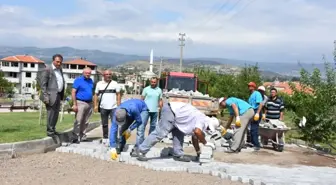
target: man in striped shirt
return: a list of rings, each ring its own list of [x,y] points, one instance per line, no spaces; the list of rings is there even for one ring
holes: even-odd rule
[[[283,103],[282,99],[277,96],[277,90],[274,88],[273,87],[270,91],[271,95],[269,99],[268,100],[265,105],[265,109],[266,119],[277,119],[281,121],[283,120],[284,103]]]

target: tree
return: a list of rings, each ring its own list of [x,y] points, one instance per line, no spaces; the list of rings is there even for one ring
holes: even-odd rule
[[[336,126],[336,81],[336,75],[334,70],[329,63],[325,63],[325,69],[326,79],[324,80],[322,79],[320,69],[315,69],[311,74],[306,71],[307,70],[301,69],[300,85],[303,87],[300,89],[296,88],[292,83],[291,87],[294,93],[287,103],[292,110],[295,111],[295,122],[298,124],[301,117],[305,116],[307,120],[306,126],[299,131],[303,134],[303,139],[312,143],[321,142],[328,143],[335,140]]]
[[[14,94],[14,87],[13,83],[9,82],[4,76],[4,73],[2,72],[0,72],[0,91],[1,95],[2,93],[11,95]]]
[[[261,84],[261,78],[259,70],[257,65],[255,66],[245,66],[242,70],[238,75],[230,74],[219,74],[207,68],[202,67],[198,67],[194,68],[193,72],[197,74],[200,80],[207,82],[209,87],[209,95],[213,97],[224,97],[222,96],[228,97],[235,96],[233,97],[241,98],[246,100],[249,96],[249,92],[247,86],[248,82],[253,81],[257,84]]]

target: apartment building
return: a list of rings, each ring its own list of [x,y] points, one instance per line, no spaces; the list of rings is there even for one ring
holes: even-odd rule
[[[98,75],[97,69],[97,65],[83,58],[79,58],[77,59],[72,60],[64,62],[63,63],[63,72],[64,78],[66,85],[66,87],[70,86],[71,87],[74,81],[78,76],[82,75],[83,70],[85,67],[89,67],[92,69],[92,73],[91,77],[93,81],[99,80]]]
[[[29,55],[16,55],[14,56],[9,56],[4,58],[0,60],[0,70],[4,73],[4,77],[9,81],[14,84],[14,89],[15,93],[20,94],[32,94],[36,93],[36,80],[37,72],[41,69],[45,67],[45,62],[33,56]]]

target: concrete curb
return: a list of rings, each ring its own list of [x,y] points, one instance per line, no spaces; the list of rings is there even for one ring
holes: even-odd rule
[[[42,139],[38,139],[34,140],[24,141],[9,143],[0,144],[0,156],[14,158],[21,154],[28,154],[43,153],[54,150],[58,147],[61,146],[62,142],[69,142],[71,138],[72,134],[72,129],[68,129],[62,133],[58,136],[51,138],[53,137],[46,137]],[[90,131],[100,126],[102,122],[98,121],[97,122],[93,122],[88,125],[87,131]]]

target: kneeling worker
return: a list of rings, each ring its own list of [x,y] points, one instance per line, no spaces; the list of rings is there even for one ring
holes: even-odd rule
[[[214,151],[215,147],[214,143],[209,143],[205,140],[204,131],[215,132],[216,128],[219,127],[219,123],[218,119],[208,117],[203,113],[193,106],[189,104],[181,102],[172,102],[164,104],[161,113],[161,118],[158,124],[155,129],[143,142],[139,147],[137,151],[138,153],[138,160],[143,161],[147,161],[146,154],[156,143],[160,141],[164,138],[171,132],[173,136],[173,155],[174,160],[185,162],[189,162],[192,160],[190,158],[184,155],[183,148],[184,135],[192,135],[192,141],[197,154],[199,155],[200,153],[199,141],[205,145],[211,147]]]
[[[117,159],[117,144],[118,126],[120,126],[119,133],[120,138],[119,145],[119,151],[118,153],[122,151],[125,146],[127,140],[131,135],[131,131],[138,127],[138,132],[144,129],[139,129],[139,127],[144,126],[143,121],[144,123],[144,115],[148,114],[148,108],[146,104],[143,100],[137,99],[130,99],[120,104],[115,111],[113,120],[111,125],[110,138],[109,136],[110,141],[110,145],[111,159]],[[137,133],[137,135],[135,147],[137,147],[142,143],[144,139],[144,135]],[[131,155],[135,155],[133,151],[132,151]]]
[[[220,98],[219,100],[219,104],[221,108],[227,108],[230,114],[230,117],[228,121],[228,125],[231,125],[232,121],[235,116],[235,124],[238,129],[235,131],[234,136],[233,135],[234,140],[229,148],[230,149],[224,152],[229,153],[235,153],[240,151],[242,147],[242,144],[244,140],[245,132],[247,128],[247,126],[250,121],[254,116],[254,112],[250,104],[249,104],[243,100],[233,97],[231,97],[227,99],[225,98]]]

